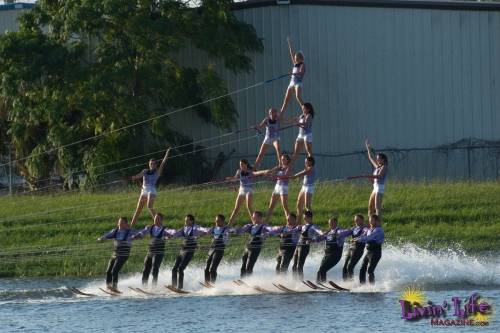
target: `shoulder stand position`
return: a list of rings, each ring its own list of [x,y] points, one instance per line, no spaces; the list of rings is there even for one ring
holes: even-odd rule
[[[285,111],[288,105],[293,93],[295,92],[296,98],[300,106],[304,105],[301,95],[303,80],[306,70],[304,61],[304,57],[303,52],[299,51],[295,53],[292,46],[291,41],[289,37],[287,37],[287,41],[290,55],[293,67],[291,75],[291,80],[285,94],[284,100],[281,108],[281,112]]]
[[[380,217],[382,216],[382,202],[385,190],[385,183],[387,175],[388,169],[388,159],[386,154],[380,153],[377,154],[375,160],[372,155],[371,146],[367,139],[365,143],[369,160],[373,167],[374,168],[373,175],[365,177],[372,179],[373,183],[373,190],[369,198],[368,213],[370,217],[374,213]]]
[[[264,128],[266,129],[265,136],[254,164],[254,170],[257,170],[260,166],[260,164],[270,146],[274,146],[277,158],[278,164],[280,159],[280,127],[282,120],[282,114],[284,113],[278,111],[274,108],[270,108],[268,111],[268,115],[256,128],[260,130]]]
[[[270,230],[268,226],[264,224],[263,219],[263,214],[259,211],[255,211],[252,216],[252,223],[248,224],[243,227],[236,230],[236,233],[241,234],[248,233],[250,237],[243,255],[242,260],[241,272],[240,277],[243,278],[252,275],[254,266],[260,254],[263,244],[265,236],[269,234]]]
[[[321,236],[323,234],[319,228],[313,224],[313,215],[312,211],[307,210],[303,215],[304,221],[304,225],[301,226],[301,233],[294,256],[294,261],[292,269],[295,277],[303,281],[303,269],[305,262],[310,250],[310,244],[315,240],[317,236]]]
[[[344,263],[343,270],[343,280],[352,280],[353,276],[354,269],[356,265],[363,255],[365,244],[360,242],[351,241]],[[354,225],[351,230],[352,230],[352,238],[354,239],[365,235],[368,229],[364,223],[364,216],[360,214],[356,214],[354,217]]]
[[[153,207],[155,199],[157,194],[156,189],[156,184],[159,178],[162,174],[171,149],[168,148],[162,161],[159,167],[157,167],[157,161],[152,158],[149,162],[149,169],[145,169],[138,174],[128,178],[132,180],[142,179],[142,189],[138,203],[131,222],[130,226],[133,227],[137,220],[145,204],[147,203],[147,206],[152,218],[155,219],[156,212]]]
[[[276,273],[279,274],[286,274],[290,263],[294,255],[301,230],[301,227],[297,225],[297,217],[295,213],[290,213],[287,218],[287,224],[283,226],[272,227],[270,234],[275,235],[280,237],[280,245],[278,254],[277,258]]]
[[[360,269],[360,274],[359,278],[362,285],[366,282],[366,273],[368,270],[369,281],[372,285],[375,281],[375,277],[374,272],[377,265],[382,255],[382,245],[385,238],[384,231],[381,226],[379,216],[375,214],[372,214],[369,219],[370,228],[368,230],[365,236],[362,236],[355,239],[356,242],[366,243],[366,253],[363,259],[362,265]]]
[[[150,241],[148,247],[148,251],[145,258],[142,275],[142,282],[143,286],[147,286],[150,274],[152,269],[152,285],[155,286],[157,285],[159,270],[164,256],[166,239],[176,230],[170,229],[163,225],[163,215],[158,212],[155,216],[153,225],[147,226],[141,231],[132,237],[132,239],[141,238],[148,235],[150,236]]]
[[[305,166],[304,170],[301,171],[293,176],[291,177],[294,178],[303,177],[303,184],[299,193],[296,206],[297,210],[298,224],[301,224],[304,210],[312,210],[312,197],[314,192],[315,172],[315,160],[312,156],[308,156],[304,162]]]
[[[304,148],[308,156],[313,156],[312,147],[313,138],[312,127],[313,120],[315,113],[314,109],[311,103],[304,103],[301,107],[302,113],[296,121],[296,125],[299,126],[299,133],[296,139],[294,150],[292,156],[292,163],[294,163],[298,157],[302,150]]]
[[[135,233],[130,227],[126,217],[120,217],[117,223],[117,227],[98,239],[98,241],[110,240],[114,240],[114,250],[107,267],[106,274],[106,287],[110,290],[117,291],[118,277],[120,270],[129,258],[132,244],[131,245],[132,238]]]
[[[277,200],[281,198],[281,203],[285,214],[285,218],[287,218],[289,214],[288,201],[288,190],[289,178],[291,177],[292,167],[290,163],[291,159],[288,154],[282,154],[280,164],[276,167],[270,170],[270,173],[272,173],[276,179],[276,184],[272,193],[270,201],[266,218],[266,222],[270,222]]]
[[[197,243],[197,238],[208,234],[209,230],[210,229],[201,227],[195,224],[195,219],[193,215],[189,214],[185,216],[185,226],[181,229],[172,234],[172,237],[176,237],[183,238],[183,244],[172,269],[172,286],[183,290],[183,285],[184,271],[192,259],[198,244]]]
[[[240,168],[236,172],[236,174],[232,177],[227,177],[226,180],[233,181],[239,180],[240,185],[234,208],[230,216],[229,220],[229,224],[233,225],[238,214],[242,204],[246,199],[247,210],[251,219],[253,215],[253,190],[252,188],[253,178],[265,175],[269,173],[269,170],[253,171],[253,170],[250,164],[247,159],[242,159],[239,163]]]
[[[229,224],[225,225],[225,216],[221,214],[218,214],[215,219],[215,226],[209,229],[208,233],[212,238],[212,242],[209,249],[208,256],[204,273],[205,273],[205,283],[215,283],[217,276],[217,270],[220,263],[224,255],[225,247],[227,245],[229,233],[232,231]]]
[[[320,265],[319,269],[317,273],[317,282],[326,282],[327,272],[332,268],[340,261],[342,254],[343,250],[343,246],[345,238],[352,234],[352,229],[347,229],[347,230],[338,228],[338,221],[336,217],[334,217],[329,220],[329,231],[323,235],[318,237],[318,241],[325,240],[325,253]]]

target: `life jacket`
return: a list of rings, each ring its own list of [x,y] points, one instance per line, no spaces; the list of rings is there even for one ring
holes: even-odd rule
[[[191,228],[190,232],[186,235],[185,228],[182,229],[182,235],[184,238],[182,249],[186,251],[194,251],[197,247],[197,242],[195,237],[194,236],[194,224]]]
[[[286,225],[282,228],[282,232],[280,235],[280,250],[289,251],[294,249],[295,245],[293,241],[293,233],[292,235],[293,228],[289,228],[288,233],[287,231],[285,236],[285,231],[284,231],[287,227]]]
[[[114,255],[117,257],[128,257],[130,254],[131,249],[131,245],[130,241],[127,240],[129,235],[131,231],[130,229],[127,229],[125,233],[121,238],[117,238],[118,233],[118,229],[117,227],[114,231],[113,235],[114,241]]]
[[[309,230],[313,225],[312,223],[308,225],[307,226],[305,230],[301,232],[301,234],[298,245],[310,245],[307,243],[311,240],[309,236]]]
[[[214,236],[211,244],[211,248],[217,250],[225,250],[224,235],[227,229],[227,226],[222,228],[220,233],[216,238],[215,232],[215,228],[212,229],[212,235]]]
[[[333,229],[333,234],[329,232],[326,239],[325,246],[325,253],[330,255],[335,253],[342,252],[343,246],[344,245],[339,246],[337,243],[337,239],[338,235],[337,232],[338,228]]]
[[[252,232],[251,233],[253,226],[250,230],[250,240],[247,245],[247,248],[251,250],[259,248],[261,248],[263,244],[262,234],[262,230],[264,226],[262,223],[258,228],[256,232],[253,235]]]
[[[151,240],[150,239],[149,246],[149,251],[153,254],[159,254],[164,252],[165,248],[165,240],[163,236],[165,228],[167,227],[163,226],[162,227],[159,232],[156,236],[153,234],[153,230],[154,226],[152,226],[149,231]]]
[[[349,249],[357,251],[363,251],[365,247],[365,244],[361,242],[352,242],[349,247]],[[356,234],[353,230],[352,239],[359,237],[361,237],[365,228],[366,227],[360,227]]]

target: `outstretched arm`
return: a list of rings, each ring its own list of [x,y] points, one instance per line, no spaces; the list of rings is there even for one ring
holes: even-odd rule
[[[144,174],[144,171],[142,171],[138,174],[133,176],[128,177],[128,179],[133,180],[137,180],[142,178]]]
[[[292,63],[294,63],[295,64],[293,48],[292,47],[291,41],[289,37],[287,37],[287,41],[290,55]]]
[[[376,168],[378,167],[378,166],[375,159],[373,158],[371,150],[372,148],[370,143],[367,138],[365,141],[365,144],[367,151],[368,158],[371,163],[375,169]]]
[[[166,162],[169,156],[171,150],[170,146],[167,150],[165,155],[162,161],[158,170],[158,174],[161,175],[166,164]]]
[[[267,118],[265,118],[255,127],[260,130],[264,128],[266,124]]]
[[[225,178],[226,181],[237,180],[238,180],[239,174],[239,170],[237,170],[234,176],[230,176]]]

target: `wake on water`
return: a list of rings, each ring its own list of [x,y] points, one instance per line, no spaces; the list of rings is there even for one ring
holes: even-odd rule
[[[399,291],[411,284],[415,284],[426,290],[445,289],[496,288],[500,287],[500,261],[498,256],[487,257],[477,257],[454,250],[433,251],[424,249],[412,244],[404,245],[386,245],[383,250],[383,254],[375,272],[376,284],[361,286],[356,279],[351,282],[343,282],[341,276],[343,258],[328,274],[328,279],[332,280],[354,292],[384,292]],[[192,292],[188,296],[246,295],[260,293],[251,288],[238,286],[233,283],[234,279],[239,279],[240,261],[222,262],[219,267],[216,288],[206,289],[198,283],[204,279],[204,267],[200,264],[192,264],[185,270],[184,288]],[[277,277],[275,273],[275,258],[260,258],[256,264],[253,276],[245,279],[248,284],[258,286],[265,289],[278,292],[272,283],[278,282],[290,288],[302,291],[312,291],[307,286],[293,279],[290,272],[287,277]],[[59,299],[63,297],[73,297],[63,286],[54,289],[40,289],[35,280],[26,283],[34,288],[19,290],[0,290],[0,302]],[[124,297],[145,297],[129,289],[129,287],[141,287],[141,273],[122,275],[118,285]],[[304,270],[304,278],[314,281],[323,253],[318,247],[308,258]],[[171,283],[170,263],[166,263],[160,273],[158,286],[153,292],[170,296],[178,296],[167,291],[163,286]],[[77,286],[84,292],[105,296],[98,288],[104,286],[102,278],[83,285],[81,279]],[[359,273],[360,261],[356,268],[355,274]]]

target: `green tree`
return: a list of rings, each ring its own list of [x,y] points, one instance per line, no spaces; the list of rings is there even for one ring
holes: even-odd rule
[[[53,149],[81,139],[102,134],[123,126],[201,101],[207,98],[226,92],[224,83],[217,75],[213,65],[220,63],[235,72],[252,70],[252,65],[248,53],[262,51],[262,44],[253,27],[237,20],[231,10],[232,0],[211,0],[198,2],[195,8],[190,1],[158,0],[81,0],[67,1],[39,0],[35,7],[21,16],[19,31],[5,34],[0,39],[0,125],[5,137],[1,144],[12,144],[17,158],[29,157],[18,162],[18,167],[31,184],[36,186],[54,170],[61,176],[70,175],[76,170],[84,169],[89,180],[96,181],[103,170],[96,166],[174,144],[189,142],[189,138],[183,137],[170,128],[168,117],[61,149]],[[237,114],[230,97],[196,107],[193,111],[206,122],[227,129],[233,125]],[[180,50],[191,45],[205,52],[209,60],[204,68],[185,67],[178,60]],[[39,154],[52,149],[49,154]]]

